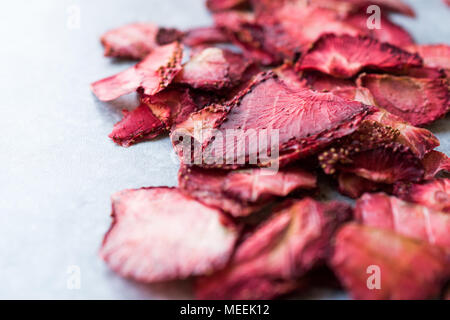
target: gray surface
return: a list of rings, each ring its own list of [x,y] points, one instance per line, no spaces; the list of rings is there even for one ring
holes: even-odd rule
[[[110,194],[121,189],[176,184],[177,164],[171,160],[171,147],[167,138],[126,149],[115,146],[107,137],[114,123],[120,119],[120,109],[135,107],[134,98],[124,98],[109,104],[99,103],[89,91],[89,84],[93,81],[125,69],[128,63],[118,63],[102,57],[102,49],[98,40],[103,31],[134,21],[153,21],[162,25],[184,28],[196,25],[207,25],[211,21],[201,0],[145,0],[116,0],[70,1],[54,0],[26,1],[3,2],[0,14],[0,58],[2,65],[0,82],[2,119],[0,129],[1,154],[0,159],[0,236],[0,298],[96,298],[109,299],[188,298],[190,293],[189,285],[185,283],[167,285],[145,286],[121,279],[108,270],[96,255],[100,242],[109,225]],[[450,11],[438,0],[412,0],[419,15],[418,21],[400,17],[398,21],[406,25],[420,43],[443,42],[450,40]],[[442,150],[450,151],[449,138],[450,126],[448,120],[441,120],[433,127],[442,141]],[[69,290],[66,284],[68,278],[67,269],[71,264],[81,268],[81,289]],[[81,10],[80,29],[67,28],[68,8],[76,4]],[[325,297],[319,294],[312,297]]]

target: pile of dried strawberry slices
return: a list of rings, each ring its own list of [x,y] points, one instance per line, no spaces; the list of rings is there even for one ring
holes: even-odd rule
[[[449,110],[450,46],[444,44],[416,45],[409,33],[389,19],[392,13],[415,17],[412,8],[399,0],[208,0],[207,5],[214,19],[214,25],[184,32],[147,23],[130,24],[105,33],[101,39],[107,57],[139,60],[133,67],[92,84],[93,93],[100,101],[110,101],[128,93],[138,93],[139,103],[134,110],[124,111],[122,120],[115,125],[109,137],[123,148],[168,134],[180,164],[177,187],[149,187],[118,192],[112,196],[112,225],[104,239],[99,255],[110,268],[122,276],[146,283],[191,279],[198,299],[271,299],[295,292],[304,292],[318,283],[343,288],[355,299],[431,299],[449,297],[450,263],[450,179],[446,178],[450,163],[447,155],[435,150],[441,143],[425,126],[445,116]],[[335,189],[357,202],[320,201],[320,186]]]

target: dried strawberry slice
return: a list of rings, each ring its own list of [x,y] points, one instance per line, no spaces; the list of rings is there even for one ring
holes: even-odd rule
[[[333,174],[338,170],[344,172],[355,174],[363,178],[377,183],[392,184],[399,181],[420,181],[424,176],[424,167],[421,161],[409,148],[394,141],[397,139],[399,132],[396,130],[387,126],[383,126],[374,121],[365,120],[357,132],[335,143],[333,147],[321,153],[318,158],[323,169],[328,174]]]
[[[411,52],[417,53],[423,58],[425,66],[432,68],[442,69],[446,75],[447,78],[450,82],[450,46],[443,44],[438,44],[434,45],[412,45],[405,48]]]
[[[198,299],[270,299],[290,292],[298,287],[299,278],[312,268],[322,263],[327,255],[330,244],[329,240],[338,225],[347,219],[351,213],[351,208],[346,204],[335,202],[323,204],[308,198],[303,200],[288,203],[276,211],[272,217],[250,235],[241,243],[228,267],[207,277],[201,278],[197,283],[195,292]]]
[[[207,0],[206,3],[208,9],[214,12],[217,11],[223,11],[233,9],[237,7],[243,6],[248,4],[248,0]]]
[[[114,126],[113,130],[109,136],[114,142],[124,147],[128,147],[137,142],[154,139],[165,131],[165,126],[152,112],[146,104],[142,103],[135,110],[129,111],[123,110],[124,118]]]
[[[182,194],[176,189],[162,187],[136,190],[128,190],[117,193],[112,197],[112,211],[113,222],[111,227],[104,239],[100,254],[112,270],[123,276],[147,283],[179,279],[206,274],[225,266],[231,256],[239,231],[219,210],[210,208]]]
[[[221,17],[227,25],[231,21],[241,21],[239,27],[229,27],[234,33],[234,42],[239,46],[250,56],[260,61],[264,64],[278,64],[287,59],[292,61],[296,59],[301,52],[306,50],[312,42],[313,42],[323,34],[329,32],[344,34],[359,35],[361,31],[342,20],[336,12],[326,8],[322,8],[311,5],[307,5],[303,2],[291,1],[280,1],[270,2],[258,3],[255,9],[256,14],[255,17],[250,17],[234,15],[234,20],[228,17],[228,21]]]
[[[320,93],[305,89],[295,89],[276,77],[273,72],[262,74],[228,106],[228,114],[216,125],[217,133],[204,148],[205,165],[211,162],[215,165],[229,167],[237,167],[254,162],[263,166],[279,162],[282,166],[289,162],[309,155],[326,146],[334,140],[350,134],[357,130],[359,124],[373,108],[360,103],[344,99],[329,93]],[[264,144],[260,141],[265,139],[268,150],[264,150]],[[260,154],[267,154],[268,159],[264,159]],[[256,134],[258,140],[250,141]],[[277,152],[277,147],[279,151],[279,156],[270,152]],[[255,141],[259,141],[261,146],[257,145]]]
[[[147,105],[150,109],[164,124],[167,130],[169,130],[174,126],[186,120],[193,112],[197,111],[197,106],[189,89],[170,88],[152,96],[143,95],[140,100]]]
[[[232,42],[241,49],[246,57],[252,60],[257,61],[264,65],[275,65],[281,62],[281,56],[276,49],[270,47],[268,40],[271,36],[275,36],[275,34],[269,34],[266,26],[261,25],[254,23],[242,23],[238,30],[230,31]],[[278,38],[283,35],[277,34]]]
[[[396,184],[394,190],[394,194],[398,197],[406,201],[416,203],[430,208],[434,210],[450,213],[450,179],[444,178],[442,179],[436,179],[426,182],[418,184],[402,183]]]
[[[369,5],[376,5],[380,7],[385,10],[389,11],[403,14],[411,17],[415,17],[415,13],[412,7],[400,0],[343,0],[343,1],[351,4],[357,8],[362,8],[366,9]]]
[[[158,26],[150,23],[137,23],[124,26],[107,32],[101,37],[101,41],[105,49],[104,56],[127,58],[138,59],[142,59],[157,47],[156,38],[158,31]]]
[[[413,126],[394,115],[382,109],[366,117],[368,121],[375,121],[383,125],[391,128],[397,131],[398,135],[395,140],[397,142],[409,148],[419,159],[423,159],[425,155],[440,145],[438,138],[432,134],[429,130]]]
[[[396,137],[398,136],[398,132],[390,127],[384,126],[374,121],[364,120],[356,132],[335,142],[333,146],[320,154],[318,158],[321,164],[321,166],[327,174],[334,174],[337,165],[353,164],[353,157],[359,153],[369,151],[389,144],[395,141]]]
[[[431,244],[439,246],[450,251],[450,215],[419,205],[405,202],[395,197],[391,197],[383,193],[376,194],[366,194],[356,202],[355,215],[358,221],[366,225],[373,227],[392,230],[399,234],[412,238],[425,241]]]
[[[423,67],[419,68],[410,68],[406,74],[404,75],[416,78],[437,79],[443,79],[447,78],[447,74],[446,74],[445,70],[436,68],[426,67]]]
[[[304,72],[302,75],[302,79],[304,79],[310,87],[312,89],[316,91],[327,92],[334,92],[343,89],[352,89],[356,92],[356,86],[354,82],[350,80],[346,79],[336,78],[322,73],[316,72]],[[354,100],[354,96],[350,99]]]
[[[436,68],[440,68],[450,70],[450,46],[443,44],[437,44],[433,45],[415,45],[407,46],[406,49],[411,52],[419,54],[423,59],[425,65],[429,67]]]
[[[269,38],[276,44],[275,46],[281,50],[287,48],[294,53],[299,50],[302,51],[307,50],[309,46],[323,35],[327,33],[333,33],[337,35],[348,35],[355,36],[366,33],[344,21],[334,10],[313,6],[298,5],[296,2],[288,2],[274,12],[269,13],[270,19],[276,19],[271,29],[276,30],[281,27],[277,38]]]
[[[123,95],[134,92],[138,89],[142,90],[145,95],[153,95],[166,88],[172,80],[181,69],[182,47],[178,42],[159,47],[153,51],[142,61],[133,67],[118,74],[93,83],[91,87],[95,95],[102,101],[108,101],[113,100]]]
[[[141,97],[141,103],[139,107],[132,111],[124,111],[124,118],[114,126],[113,132],[108,136],[118,144],[127,147],[131,145],[142,141],[151,140],[162,134],[170,130],[173,126],[186,120],[190,114],[197,110],[197,106],[192,99],[188,89],[167,89],[153,96],[145,96]]]
[[[226,43],[231,41],[227,33],[222,29],[218,27],[202,27],[200,28],[196,28],[188,31],[185,36],[183,40],[184,44],[190,47],[194,47],[218,43]]]
[[[226,11],[215,13],[213,15],[215,26],[232,32],[238,32],[243,25],[255,23],[255,16],[253,12],[248,11],[244,11],[230,10],[231,11]]]
[[[441,248],[419,241],[399,235],[391,231],[359,225],[353,223],[347,225],[340,230],[336,236],[334,253],[331,263],[333,269],[342,283],[348,290],[353,298],[365,300],[400,299],[424,299],[433,298],[438,295],[448,276],[448,258]],[[376,283],[378,278],[381,283]]]
[[[196,167],[181,166],[179,174],[179,187],[181,191],[188,195],[209,206],[229,213],[234,216],[239,217],[247,216],[254,212],[260,210],[265,203],[247,203],[238,199],[226,195],[223,191],[224,182],[227,178],[230,172],[229,171],[214,169],[203,169]]]
[[[307,79],[303,78],[301,74],[297,73],[294,69],[292,63],[285,63],[277,68],[271,69],[283,83],[284,82],[286,85],[294,90],[300,89],[308,89],[311,87],[308,83]]]
[[[247,202],[256,202],[272,198],[272,196],[284,197],[288,195],[292,192],[299,189],[313,189],[317,187],[317,180],[316,176],[299,168],[294,167],[282,169],[276,172],[271,172],[264,169],[256,169],[237,171],[232,171],[224,182],[223,189],[224,193]]]
[[[178,41],[178,42],[182,41],[185,36],[185,33],[173,28],[159,28],[158,33],[156,39],[158,45],[164,45],[169,44],[173,42]]]
[[[419,67],[423,64],[421,58],[416,54],[409,53],[399,48],[386,43],[382,43],[372,38],[364,36],[353,37],[348,35],[338,36],[334,34],[328,34],[321,37],[298,63],[296,67],[298,71],[305,70],[316,70],[336,77],[345,78],[350,78],[356,75],[365,69],[375,70],[396,71],[401,71],[411,67]]]
[[[373,192],[382,190],[386,188],[385,184],[380,184],[367,179],[365,179],[354,174],[345,172],[340,172],[338,178],[338,184],[339,192],[344,195],[354,199],[358,198],[363,194],[367,192]]]
[[[292,168],[282,169],[276,172],[263,169],[254,169],[238,171],[232,171],[216,169],[205,169],[197,167],[190,167],[182,166],[179,173],[179,187],[182,191],[207,205],[221,209],[228,212],[236,217],[247,216],[256,211],[276,197],[283,197],[298,189],[314,189],[317,185],[316,177],[312,174],[298,168]]]
[[[232,86],[238,83],[242,77],[244,72],[250,64],[249,61],[239,54],[226,50],[211,47],[203,50],[192,58],[192,59],[183,66],[183,70],[179,73],[175,80],[175,82],[189,85],[194,88],[208,90],[218,90]]]
[[[358,80],[359,84],[369,89],[374,97],[377,104],[391,113],[414,125],[423,125],[428,124],[444,116],[450,109],[450,96],[446,81],[443,79],[436,79],[414,78],[406,76],[396,76],[385,74],[364,74]]]
[[[425,171],[424,179],[432,179],[442,171],[450,172],[450,158],[446,154],[436,151],[432,151],[425,155],[422,161]]]
[[[402,48],[411,45],[415,43],[411,35],[404,29],[400,26],[391,21],[387,16],[383,15],[380,18],[380,29],[368,29],[367,25],[368,15],[361,13],[357,13],[349,16],[345,18],[345,21],[351,25],[361,30],[362,34],[366,33],[373,38],[374,38],[381,42],[385,42]]]
[[[350,172],[369,180],[380,183],[392,184],[399,181],[419,181],[423,178],[424,174],[423,166],[420,161],[408,148],[397,143],[392,143],[381,146],[374,149],[358,153],[352,157],[352,164],[348,165],[344,165],[339,168],[343,171]]]
[[[208,142],[213,136],[215,128],[220,125],[227,113],[227,111],[222,105],[211,105],[191,114],[184,122],[177,124],[171,134],[171,140],[175,150],[182,163],[189,164],[195,163],[199,165],[202,164],[202,146]],[[193,151],[195,155],[191,155]]]
[[[177,40],[180,36],[180,33],[172,29],[162,29],[151,23],[133,23],[107,32],[101,37],[101,41],[105,49],[104,54],[105,56],[122,58],[141,59],[145,58],[146,56],[160,45],[167,44]]]

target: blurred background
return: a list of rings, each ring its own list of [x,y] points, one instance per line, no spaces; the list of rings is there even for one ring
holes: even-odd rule
[[[121,109],[134,108],[136,104],[134,96],[121,98],[111,103],[101,103],[91,94],[89,85],[94,81],[116,73],[133,64],[104,58],[99,38],[105,31],[133,22],[153,22],[161,26],[185,29],[198,26],[209,26],[212,22],[203,0],[45,0],[33,1],[17,0],[2,3],[0,14],[0,60],[2,64],[0,82],[1,93],[0,158],[0,291],[0,299],[179,299],[192,297],[188,282],[147,286],[122,279],[111,272],[97,256],[100,243],[110,223],[110,195],[119,190],[145,186],[176,185],[178,165],[170,159],[172,148],[167,138],[136,145],[127,149],[116,146],[107,136],[113,126],[121,117]],[[450,11],[441,0],[404,0],[413,6],[417,14],[416,20],[395,15],[394,20],[410,31],[418,43],[448,42],[450,38]],[[450,124],[446,118],[430,127],[442,141],[439,150],[450,153]],[[341,293],[318,290],[300,298],[346,298]]]

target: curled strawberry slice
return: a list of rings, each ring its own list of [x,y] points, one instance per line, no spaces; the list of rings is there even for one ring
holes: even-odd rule
[[[111,101],[123,95],[131,93],[139,89],[146,95],[153,95],[165,89],[181,69],[182,47],[178,42],[174,43],[159,47],[153,51],[142,61],[133,67],[118,74],[98,81],[91,85],[92,90],[99,100],[104,101]]]
[[[114,126],[112,133],[109,136],[113,141],[122,146],[127,147],[133,144],[143,141],[151,140],[171,130],[172,127],[186,120],[190,114],[198,109],[192,98],[188,89],[167,89],[153,96],[141,96],[141,103],[135,110],[129,111],[124,111],[124,118]]]

